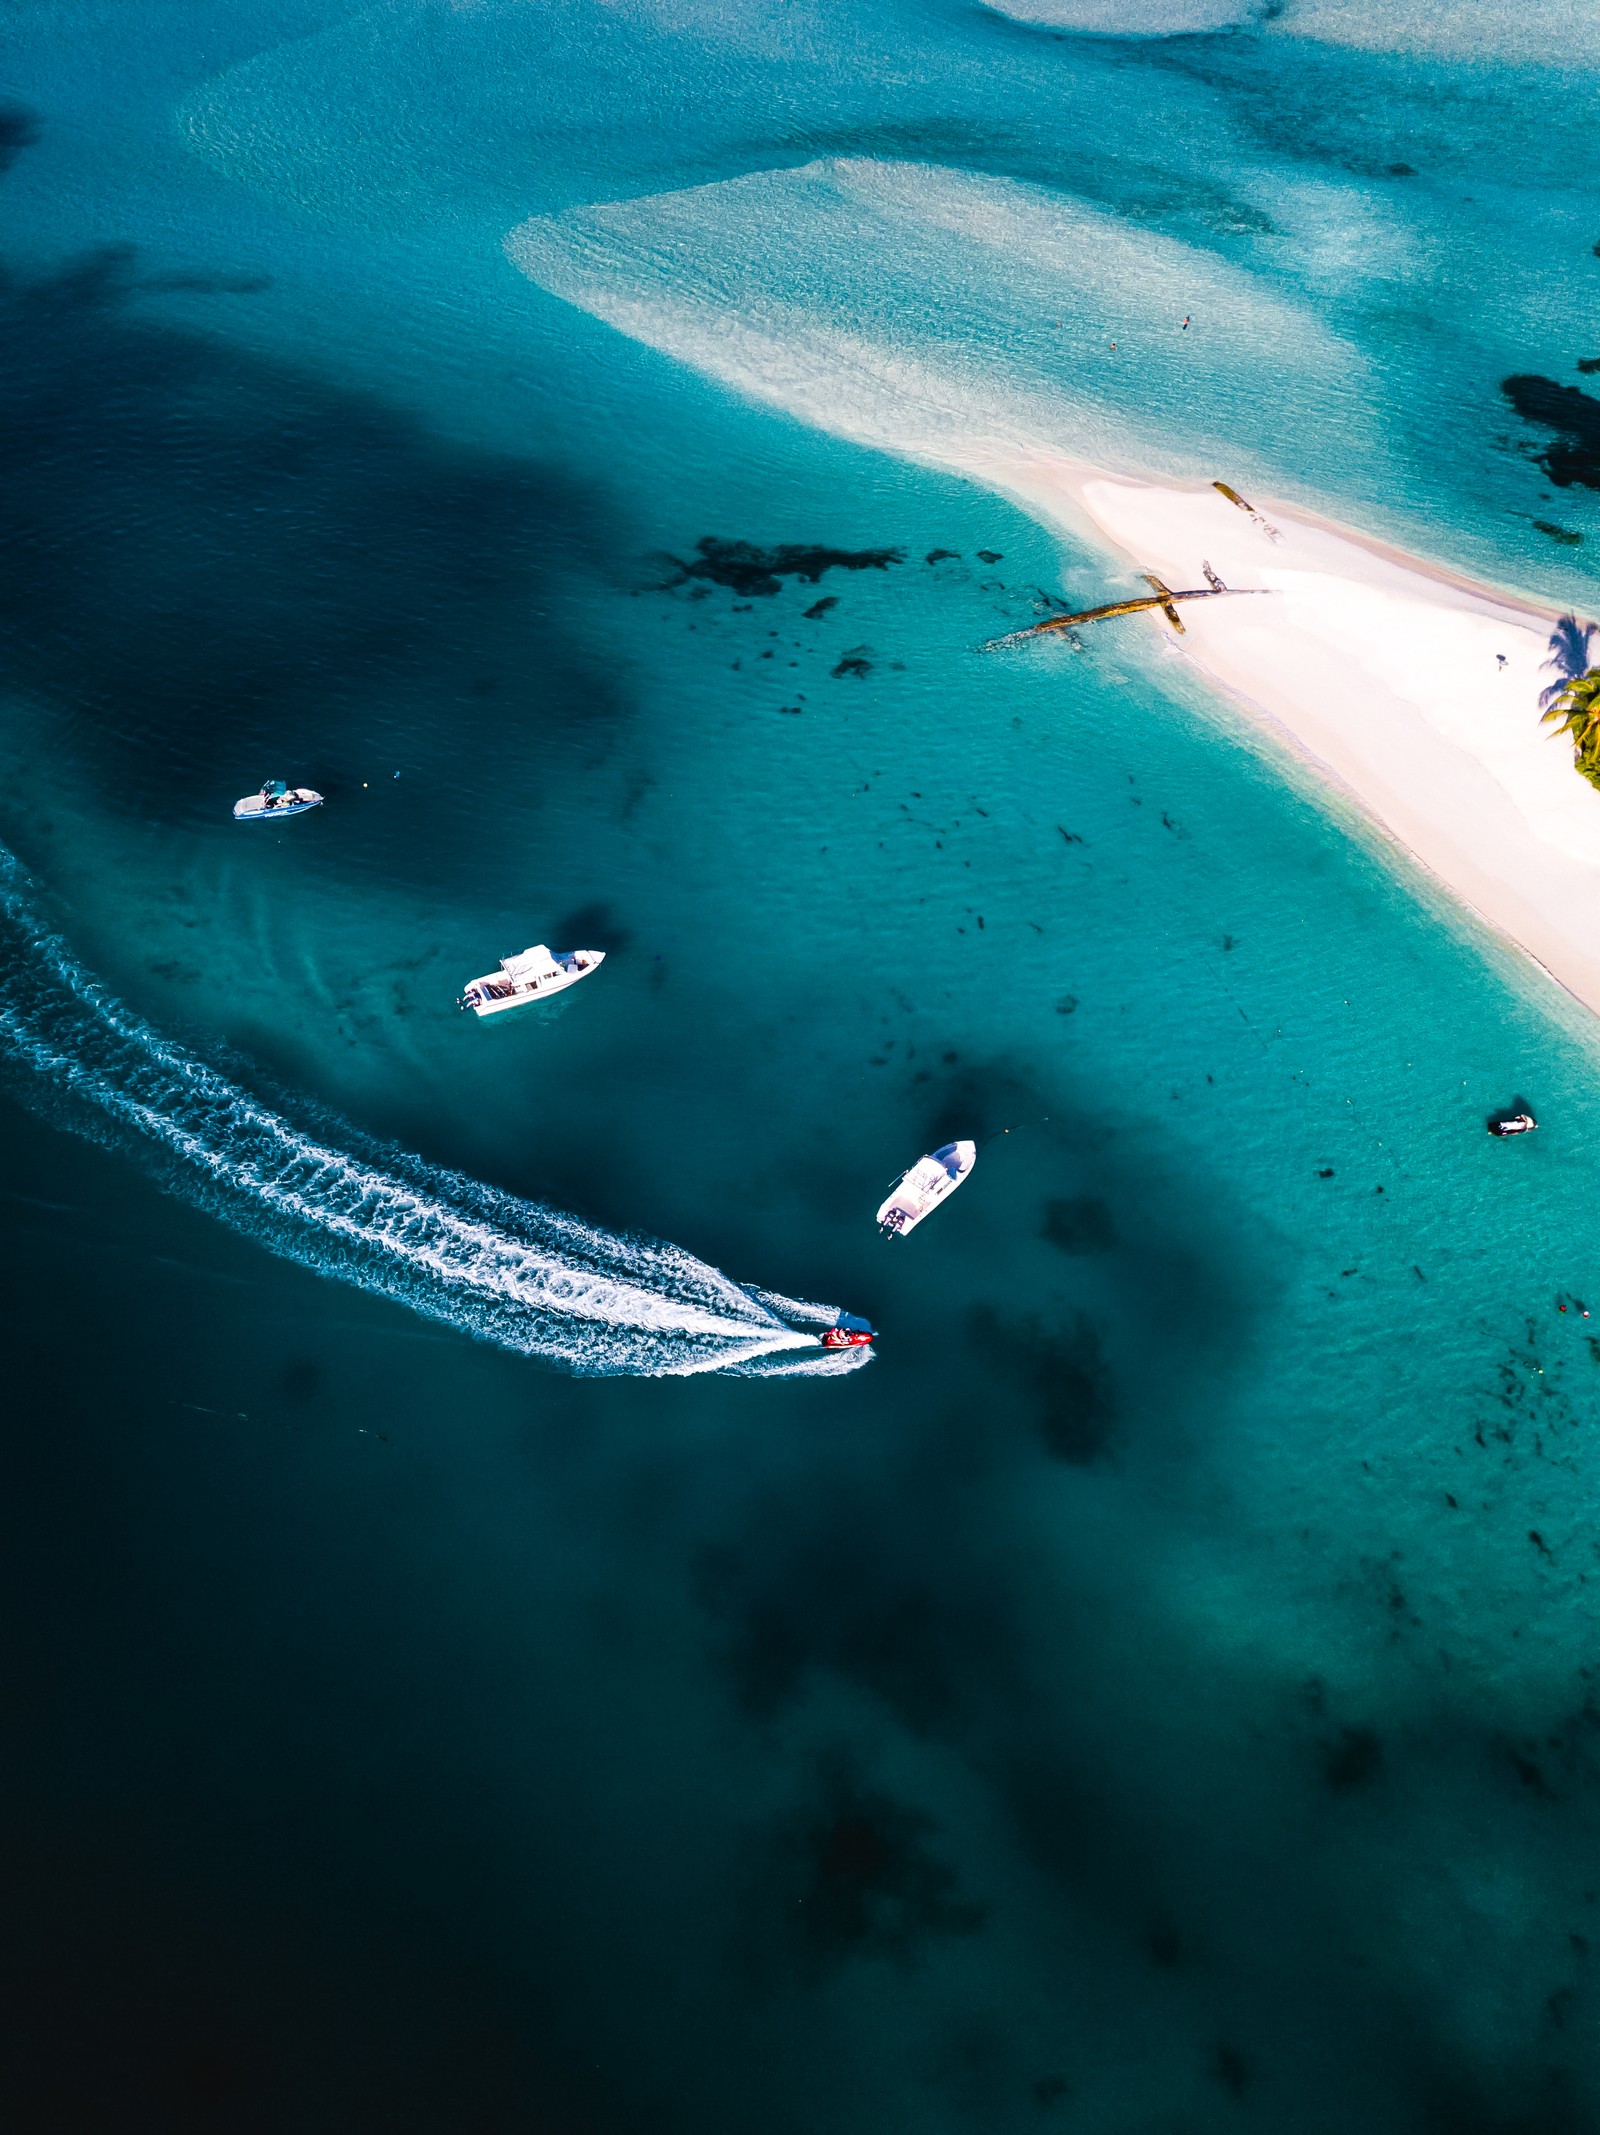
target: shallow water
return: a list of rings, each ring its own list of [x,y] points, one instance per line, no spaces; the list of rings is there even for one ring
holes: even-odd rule
[[[1595,262],[1593,81],[1534,61],[1534,14],[1491,55],[1435,57],[1422,9],[1302,37],[1283,19],[1222,36],[1071,36],[941,0],[853,10],[178,1],[134,14],[75,2],[11,10],[5,171],[6,671],[0,837],[28,878],[4,964],[8,1690],[10,2120],[41,2127],[721,2129],[1580,2129],[1596,2124],[1592,1465],[1600,1386],[1594,1025],[1147,637],[979,657],[1049,589],[1096,599],[1118,570],[931,461],[979,426],[1127,466],[1255,483],[1544,600],[1592,605],[1595,493],[1550,482],[1499,381],[1526,372],[1584,388]],[[503,1346],[506,1255],[551,1249],[630,1294],[525,1342],[583,1371],[660,1369],[633,1336],[739,1342],[768,1294],[830,1300],[881,1328],[877,1360],[830,1383],[564,1374]],[[606,968],[550,1015],[481,1030],[452,1009],[461,980],[533,939],[606,949]],[[984,1144],[973,1180],[909,1242],[873,1234],[884,1181],[957,1133]],[[707,540],[879,556],[753,587],[685,573]],[[316,815],[241,833],[230,802],[280,772],[328,794]],[[446,1219],[480,1223],[464,1292],[433,1250]],[[1500,1146],[1482,1119],[1522,1096],[1542,1131]],[[368,1282],[373,1235],[435,1255]],[[370,1218],[359,1252],[308,1246],[354,1207]]]

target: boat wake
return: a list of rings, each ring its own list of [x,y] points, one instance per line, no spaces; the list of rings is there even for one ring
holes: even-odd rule
[[[0,1072],[15,1095],[53,1121],[139,1159],[165,1187],[284,1257],[393,1300],[469,1335],[584,1375],[834,1375],[867,1361],[870,1349],[820,1350],[817,1334],[840,1318],[837,1310],[748,1289],[671,1244],[614,1234],[394,1151],[364,1152],[304,1130],[153,1029],[106,992],[43,920],[20,862],[0,850]]]

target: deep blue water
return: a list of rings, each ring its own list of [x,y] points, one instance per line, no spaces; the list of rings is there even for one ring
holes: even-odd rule
[[[1289,2130],[1541,2135],[1600,2126],[1591,1951],[1600,1945],[1592,1509],[1600,1392],[1597,1044],[1591,1019],[1460,913],[1307,773],[1137,635],[1007,661],[974,652],[1053,590],[1118,586],[1118,567],[935,464],[937,436],[984,423],[1126,466],[1260,482],[1453,565],[1589,611],[1600,513],[1500,387],[1600,357],[1596,101],[1588,14],[1512,6],[1467,54],[1438,50],[1438,12],[1303,6],[1211,36],[1087,37],[952,0],[769,6],[55,0],[8,10],[0,63],[3,670],[0,1198],[5,1266],[6,2120],[27,2129],[714,2131]],[[882,1330],[870,1368],[811,1380],[669,1374],[767,1319],[743,1286],[849,1309]],[[544,1020],[465,1028],[460,982],[533,939],[607,949],[606,969]],[[956,1133],[985,1142],[973,1180],[912,1241],[884,1245],[870,1221],[886,1179]],[[894,555],[752,588],[682,574],[704,540]],[[325,810],[268,832],[231,823],[232,799],[280,772],[326,792]],[[538,1252],[587,1302],[542,1314],[495,1285]],[[1542,1117],[1526,1145],[1492,1143],[1483,1116],[1518,1095]]]

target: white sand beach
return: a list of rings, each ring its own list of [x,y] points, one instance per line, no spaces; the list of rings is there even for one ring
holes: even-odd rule
[[[1541,724],[1537,696],[1552,677],[1543,667],[1555,614],[1493,592],[1267,498],[1250,495],[1254,518],[1215,491],[1109,476],[1075,462],[1029,458],[970,469],[1043,516],[1093,534],[1175,588],[1201,588],[1207,561],[1229,587],[1272,589],[1263,598],[1193,602],[1180,608],[1186,635],[1173,641],[1195,665],[1342,782],[1369,816],[1472,908],[1594,1011],[1600,1012],[1600,794],[1574,770],[1570,740]],[[1091,630],[1170,629],[1158,614],[1090,626]]]
[[[1279,730],[1465,904],[1600,1013],[1600,795],[1574,771],[1570,740],[1539,722],[1553,610],[1489,589],[1263,495],[1251,498],[1280,538],[1206,484],[1106,472],[1141,465],[1141,450],[1208,401],[1257,408],[1267,393],[1285,431],[1344,438],[1372,480],[1383,478],[1383,451],[1358,414],[1374,390],[1343,339],[1280,290],[1205,253],[1018,181],[855,156],[530,219],[507,236],[507,254],[540,286],[754,400],[858,442],[965,475],[1180,588],[1202,586],[1205,560],[1231,585],[1270,589],[1265,597],[1190,603],[1176,647],[1205,675]],[[1138,353],[1140,389],[1132,396],[1105,369],[1120,339]],[[1204,363],[1177,323],[1192,312],[1207,317]],[[1168,631],[1159,615],[1093,625],[1106,632]],[[828,261],[828,299],[817,296],[817,260]]]

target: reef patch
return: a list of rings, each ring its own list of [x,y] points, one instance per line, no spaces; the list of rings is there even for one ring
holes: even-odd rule
[[[707,536],[698,540],[693,561],[669,557],[679,576],[666,582],[666,591],[693,579],[727,587],[745,598],[777,595],[784,577],[794,577],[807,584],[816,584],[829,569],[882,571],[904,560],[904,551],[896,547],[853,551],[819,544],[782,544],[766,550],[746,541]]]

